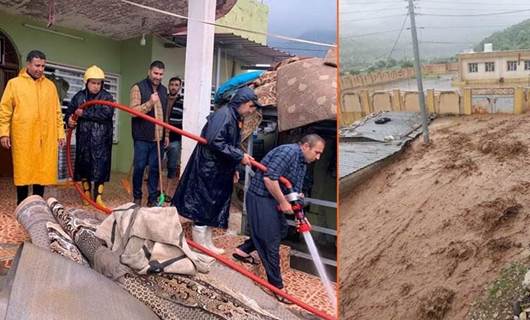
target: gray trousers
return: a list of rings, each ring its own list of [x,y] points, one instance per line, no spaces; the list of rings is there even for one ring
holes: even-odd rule
[[[279,250],[281,240],[287,236],[288,226],[284,214],[278,211],[277,207],[278,205],[275,199],[267,197],[258,196],[249,191],[246,196],[246,208],[251,237],[238,247],[239,249],[247,253],[257,250],[267,274],[268,282],[280,289],[284,287],[281,275]]]

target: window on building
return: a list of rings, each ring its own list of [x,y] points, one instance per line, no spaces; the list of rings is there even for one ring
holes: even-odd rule
[[[485,71],[488,72],[494,72],[495,70],[495,62],[486,62],[485,65]]]
[[[530,70],[530,60],[525,60],[524,63],[524,70]]]
[[[507,61],[507,71],[516,71],[517,69],[517,61]]]
[[[468,71],[469,73],[473,73],[478,72],[478,63],[468,63]]]

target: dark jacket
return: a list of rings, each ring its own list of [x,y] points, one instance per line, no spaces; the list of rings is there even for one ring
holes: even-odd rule
[[[177,128],[182,129],[183,114],[183,98],[180,94],[174,102],[172,106],[168,106],[168,111],[167,109],[168,117],[167,122],[171,125]],[[171,131],[170,130],[169,137],[170,142],[177,141],[181,141],[182,137],[181,135]]]
[[[131,117],[132,125],[132,135],[134,140],[151,141],[155,141],[155,125],[152,123],[142,119],[138,117]],[[141,95],[141,104],[147,102],[153,93],[152,82],[147,78],[135,84],[139,87]],[[157,92],[160,99],[162,105],[162,109],[164,114],[162,119],[165,119],[166,108],[167,104],[167,91],[166,87],[161,84],[157,87]],[[155,117],[155,109],[153,108],[146,114],[152,117]]]
[[[78,118],[76,130],[76,150],[74,180],[78,181],[85,179],[99,183],[109,181],[110,177],[113,134],[113,124],[112,122],[114,111],[113,107],[102,105],[95,105],[84,110],[82,116]],[[87,89],[79,91],[71,100],[65,117],[66,121],[75,111],[80,105],[89,100],[99,100],[114,101],[112,95],[107,91],[103,89],[96,95],[90,94]]]
[[[233,186],[233,175],[244,154],[239,147],[240,139],[240,123],[241,119],[236,109],[241,105],[241,101],[235,96],[231,102],[210,115],[206,124],[202,130],[201,135],[209,142],[205,145],[198,144],[191,155],[173,199],[173,204],[181,215],[199,223],[214,227],[227,228],[230,202]]]

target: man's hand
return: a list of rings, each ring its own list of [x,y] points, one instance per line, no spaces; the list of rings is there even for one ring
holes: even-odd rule
[[[160,101],[158,94],[159,93],[154,93],[153,94],[152,93],[150,97],[150,101],[153,105],[154,104]]]
[[[251,161],[255,159],[248,154],[246,152],[243,156],[243,158],[240,163],[243,165],[249,165],[249,166],[251,165]]]
[[[238,183],[240,177],[239,175],[239,171],[235,171],[233,178],[233,182],[234,184]]]
[[[58,143],[60,148],[63,148],[66,144],[66,139],[64,138],[60,138],[59,140],[58,138]]]
[[[169,145],[170,144],[169,137],[165,137],[164,140],[163,144],[163,148],[167,148]]]
[[[73,116],[70,116],[68,119],[68,125],[70,128],[74,128],[77,124],[77,123],[78,122],[73,120]]]
[[[84,111],[83,109],[79,108],[74,112],[78,117],[82,116],[82,115]]]
[[[2,136],[4,137],[0,137],[0,144],[1,144],[3,148],[8,149],[12,148],[11,147],[10,137],[6,136]]]
[[[293,214],[293,212],[291,204],[286,200],[284,201],[282,201],[279,205],[281,213],[282,211],[285,214]]]

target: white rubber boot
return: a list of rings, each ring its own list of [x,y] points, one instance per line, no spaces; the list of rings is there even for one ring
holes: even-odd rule
[[[216,247],[212,240],[213,228],[211,227],[207,227],[206,236],[207,248],[216,253],[220,255],[224,253],[225,251],[224,249]]]
[[[208,243],[206,239],[207,231],[207,226],[195,226],[195,224],[192,228],[192,238],[194,242],[200,245],[209,249],[208,247]]]

